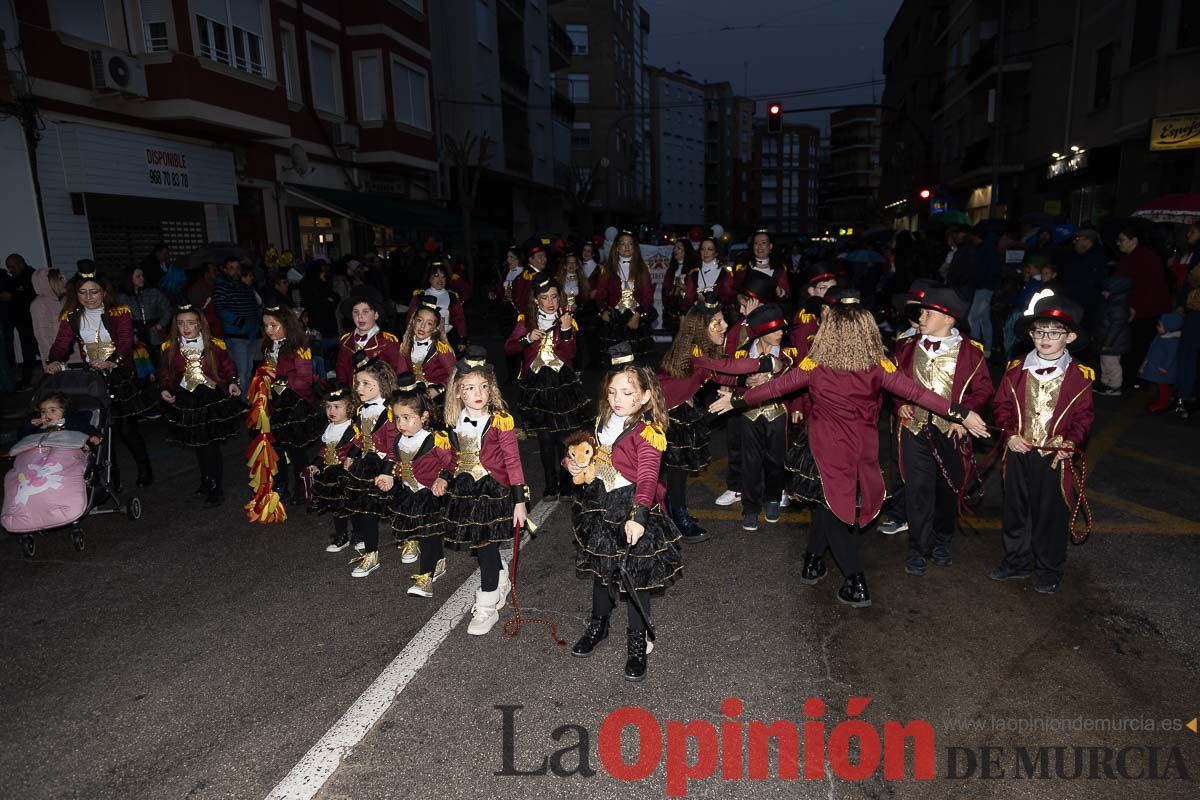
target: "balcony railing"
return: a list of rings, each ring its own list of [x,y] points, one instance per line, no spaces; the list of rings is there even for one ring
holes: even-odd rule
[[[527,69],[521,64],[515,61],[508,59],[501,59],[500,64],[500,72],[502,81],[523,94],[527,93],[530,75]]]
[[[549,29],[550,71],[556,71],[570,66],[573,50],[573,44],[564,27],[551,18],[548,23]]]

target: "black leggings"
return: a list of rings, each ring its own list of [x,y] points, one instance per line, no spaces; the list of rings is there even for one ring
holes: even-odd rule
[[[592,616],[597,618],[606,617],[612,612],[616,604],[616,600],[608,586],[605,586],[598,578],[593,581]],[[634,605],[627,600],[628,605],[627,614],[628,618],[627,627],[631,630],[636,632],[646,630],[645,621]],[[643,609],[648,616],[651,612],[651,603],[649,590],[638,590],[637,594]]]
[[[141,464],[148,463],[148,455],[146,445],[139,428],[138,419],[132,416],[113,420],[113,430],[116,440],[122,444],[130,453],[136,463]]]
[[[863,572],[859,557],[857,537],[851,525],[841,521],[835,514],[823,505],[816,505],[813,510],[808,549],[808,553],[818,556],[823,556],[827,548],[832,551],[833,556],[844,575],[849,576]]]
[[[203,446],[193,448],[201,475],[205,478],[212,479],[219,487],[223,482],[223,461],[219,442],[211,442]]]
[[[428,574],[433,572],[437,564],[444,556],[444,542],[440,536],[431,536],[420,539],[420,552],[419,571],[423,574]]]
[[[674,514],[678,508],[686,508],[687,504],[686,497],[686,492],[688,475],[687,471],[680,467],[665,467],[666,502],[669,512]]]
[[[538,431],[538,438],[540,455],[545,481],[545,490],[549,493],[558,494],[560,488],[567,488],[572,484],[561,465],[560,445],[561,437],[559,433],[547,431]]]
[[[351,519],[351,525],[355,535],[355,539],[364,543],[364,552],[370,553],[378,551],[379,533],[379,518],[369,514],[355,514]]]
[[[475,554],[478,561],[481,575],[481,590],[485,592],[495,591],[498,587],[501,563],[501,558],[498,544],[494,542],[474,550]]]

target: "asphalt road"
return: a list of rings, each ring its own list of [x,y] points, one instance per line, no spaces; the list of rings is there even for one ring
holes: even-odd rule
[[[835,602],[836,578],[808,588],[795,581],[807,527],[806,511],[787,511],[781,524],[743,533],[735,509],[717,509],[711,499],[722,489],[720,463],[691,484],[690,505],[714,535],[685,551],[685,577],[653,605],[660,636],[644,684],[622,680],[624,608],[614,614],[614,635],[588,660],[573,659],[540,623],[474,638],[444,609],[470,595],[474,561],[456,552],[431,601],[405,596],[410,570],[388,549],[381,569],[365,580],[351,580],[347,554],[325,554],[328,521],[295,512],[283,526],[246,525],[236,499],[247,494],[233,446],[227,459],[229,502],[212,513],[191,498],[194,478],[190,456],[163,450],[158,484],[142,494],[146,515],[136,524],[114,516],[87,522],[87,551],[76,554],[65,535],[42,538],[36,559],[23,560],[15,539],[0,542],[0,785],[2,798],[262,798],[277,786],[404,651],[402,691],[355,718],[373,721],[317,794],[321,798],[478,797],[661,797],[684,785],[690,797],[1196,798],[1200,736],[1181,726],[1200,714],[1197,608],[1200,592],[1200,509],[1195,505],[1200,428],[1174,417],[1147,417],[1138,398],[1096,399],[1100,412],[1089,456],[1089,492],[1098,528],[1086,545],[1071,548],[1063,591],[1047,598],[1025,583],[991,583],[984,574],[999,558],[998,482],[992,481],[984,508],[956,539],[954,564],[917,579],[903,574],[905,539],[865,531],[863,551],[875,605],[856,611]],[[929,721],[935,780],[915,780],[911,753],[903,778],[885,779],[882,765],[860,781],[828,774],[781,781],[772,747],[768,780],[751,780],[735,757],[738,731],[780,720],[822,723],[831,754],[850,730],[885,732],[887,722]],[[568,511],[562,502],[520,554],[518,592],[524,616],[554,622],[569,647],[588,615],[590,583],[575,576]],[[618,750],[631,765],[639,758],[632,727],[614,745],[604,719],[626,705],[641,707],[661,725],[664,755],[655,763],[649,726],[641,750],[648,777],[619,781]],[[562,749],[547,775],[505,775],[504,713],[495,706],[511,707],[511,771],[538,772],[544,757]],[[851,763],[873,758],[870,735],[853,745]],[[679,784],[687,764],[704,773],[712,756],[713,776]],[[673,721],[701,720],[690,747]],[[1106,778],[1104,749],[1081,751],[1082,776],[1071,780],[1077,748],[1110,748]],[[527,442],[524,459],[536,491],[536,456]],[[741,713],[726,717],[721,703],[732,696],[744,704]],[[1146,772],[1152,747],[1156,779],[1120,777]],[[849,715],[869,724],[836,732]],[[850,698],[870,698],[866,709],[847,710]],[[702,737],[720,731],[729,752]],[[1021,757],[1046,759],[1022,771]]]

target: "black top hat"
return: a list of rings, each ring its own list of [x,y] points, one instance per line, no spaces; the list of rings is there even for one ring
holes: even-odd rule
[[[424,309],[434,312],[440,320],[440,309],[437,300],[433,295],[423,294],[416,298],[417,310]]]
[[[1053,294],[1042,294],[1041,296],[1035,295],[1035,299],[1026,310],[1015,326],[1016,331],[1021,337],[1028,336],[1034,323],[1039,321],[1060,323],[1076,335],[1076,340],[1067,347],[1072,353],[1084,349],[1087,345],[1086,331],[1082,325],[1083,311],[1081,306],[1064,296]]]
[[[919,307],[937,311],[952,317],[957,321],[965,320],[969,307],[960,294],[954,289],[943,287],[935,287],[924,291],[918,302]]]
[[[324,393],[324,401],[326,402],[346,400],[350,400],[350,395],[349,388],[334,378],[327,383]]]
[[[492,370],[492,366],[487,362],[487,350],[481,346],[473,345],[467,348],[462,358],[459,359],[456,364],[456,369],[459,375],[464,375],[472,372]]]
[[[861,294],[857,289],[852,286],[844,285],[839,285],[830,289],[826,294],[824,298],[827,303],[831,305],[854,305],[861,303]]]
[[[788,320],[782,308],[775,303],[760,306],[752,311],[747,317],[748,333],[748,341],[753,340],[772,332],[779,330],[788,330]]]
[[[826,262],[818,262],[806,270],[805,278],[805,282],[802,288],[805,289],[818,283],[829,280],[836,280],[837,274],[833,267]]]
[[[397,375],[396,384],[397,390],[407,392],[416,392],[421,389],[421,385],[417,380],[413,373],[406,371]]]
[[[627,341],[623,341],[615,344],[608,348],[608,355],[612,366],[616,368],[633,363],[635,359],[635,355],[631,343]]]
[[[541,241],[535,239],[534,241],[530,242],[526,250],[526,260],[531,259],[533,255],[540,253],[546,253],[546,248]]]
[[[745,272],[744,281],[738,292],[765,303],[774,301],[777,297],[777,279],[753,268],[748,268]]]
[[[356,372],[366,368],[372,364],[377,362],[377,359],[373,357],[365,350],[356,350],[352,355],[353,368]]]
[[[546,292],[551,288],[557,288],[558,285],[553,276],[549,275],[546,271],[540,271],[533,279],[531,285],[531,292],[533,296],[537,296]]]

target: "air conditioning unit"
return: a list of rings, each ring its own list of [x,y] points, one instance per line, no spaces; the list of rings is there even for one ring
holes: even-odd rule
[[[90,51],[94,86],[97,92],[119,92],[124,94],[148,98],[148,92],[144,65],[135,57],[127,53],[109,48],[99,48]]]
[[[360,129],[358,125],[347,123],[339,123],[334,126],[332,136],[334,147],[340,150],[357,150],[360,145]]]

